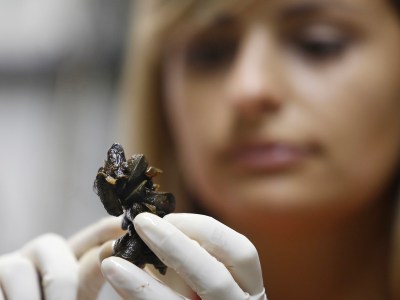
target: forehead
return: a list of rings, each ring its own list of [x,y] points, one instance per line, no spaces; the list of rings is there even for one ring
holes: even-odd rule
[[[279,16],[288,17],[299,14],[307,14],[330,11],[335,11],[339,13],[374,15],[381,12],[395,11],[390,3],[390,0],[254,0],[242,1],[238,0],[222,1],[194,1],[188,10],[186,21],[192,22],[195,25],[203,25],[215,22],[222,16],[229,16],[237,18],[243,18],[247,17],[252,18],[258,15],[266,17],[275,17]]]
[[[191,1],[169,0],[164,7],[165,11],[179,11],[171,19],[169,13],[153,18],[163,27],[166,23],[159,21],[166,18],[170,20],[164,28],[165,36],[168,44],[180,44],[176,41],[183,41],[185,36],[190,37],[206,29],[214,29],[215,26],[229,28],[232,21],[243,23],[252,22],[255,20],[259,20],[273,24],[284,25],[289,21],[298,18],[314,16],[321,18],[332,15],[346,15],[346,18],[358,18],[364,23],[368,23],[369,27],[381,26],[379,20],[386,19],[389,13],[397,19],[398,17],[391,5],[389,4],[391,0],[245,0],[231,0],[227,1],[223,0],[204,0],[200,1],[196,0]]]

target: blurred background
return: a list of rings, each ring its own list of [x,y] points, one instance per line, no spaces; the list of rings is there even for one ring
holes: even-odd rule
[[[46,0],[32,1],[22,0],[0,1],[0,183],[0,227],[1,233],[0,254],[14,250],[35,236],[47,232],[54,232],[67,236],[107,214],[92,188],[96,172],[106,157],[107,150],[114,141],[118,141],[117,123],[119,74],[123,59],[130,0]]]

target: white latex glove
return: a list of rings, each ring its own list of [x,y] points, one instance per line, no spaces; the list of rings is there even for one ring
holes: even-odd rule
[[[85,228],[72,236],[68,241],[72,250],[79,262],[79,278],[78,291],[76,299],[79,300],[96,300],[100,291],[105,281],[100,269],[99,255],[102,248],[101,245],[110,252],[104,255],[110,256],[112,251],[111,242],[106,242],[115,239],[126,233],[121,228],[121,218],[111,217],[107,217]]]
[[[204,300],[266,300],[258,254],[253,244],[245,237],[223,224],[208,216],[192,214],[169,214],[163,219],[155,215],[147,213],[142,213],[135,218],[134,223],[137,232],[154,253],[169,267],[174,269],[191,288]],[[169,300],[188,299],[176,293],[172,288],[165,285],[143,270],[120,258],[110,257],[102,261],[102,271],[106,278],[124,300],[141,300],[160,299]]]
[[[51,300],[75,300],[78,283],[78,264],[66,241],[60,236],[53,234],[46,234],[35,239],[30,242],[21,249],[12,253],[4,255],[0,257],[0,299],[21,300],[38,300],[42,299]]]

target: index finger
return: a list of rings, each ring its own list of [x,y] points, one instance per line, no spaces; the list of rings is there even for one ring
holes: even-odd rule
[[[117,217],[106,217],[95,223],[87,227],[81,231],[69,238],[68,242],[73,251],[75,255],[78,259],[87,251],[94,247],[100,246],[107,241],[115,239],[119,237],[125,233],[121,228],[121,218]]]
[[[180,213],[178,214],[174,213],[164,217],[164,219],[175,226],[189,237],[195,240],[211,254],[224,264],[238,283],[241,288],[252,295],[256,295],[264,290],[260,263],[258,253],[255,247],[246,237],[213,218],[208,216],[197,214]]]
[[[202,247],[194,240],[190,238],[172,224],[155,215],[148,213],[141,213],[134,220],[135,229],[140,236],[157,256],[168,266],[174,269],[202,299],[217,299],[221,300],[236,299],[248,299],[249,295],[241,289],[223,263],[219,261]]]

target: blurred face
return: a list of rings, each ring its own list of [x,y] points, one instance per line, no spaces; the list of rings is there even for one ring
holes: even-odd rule
[[[400,22],[396,13],[385,0],[272,0],[268,1],[256,1],[237,13],[222,13],[205,28],[197,29],[186,27],[178,30],[171,39],[165,54],[164,71],[164,92],[168,119],[182,165],[184,176],[192,192],[197,195],[205,206],[227,221],[244,216],[251,217],[259,222],[258,216],[280,217],[289,216],[339,216],[364,207],[373,200],[381,198],[398,166],[400,148]]]

